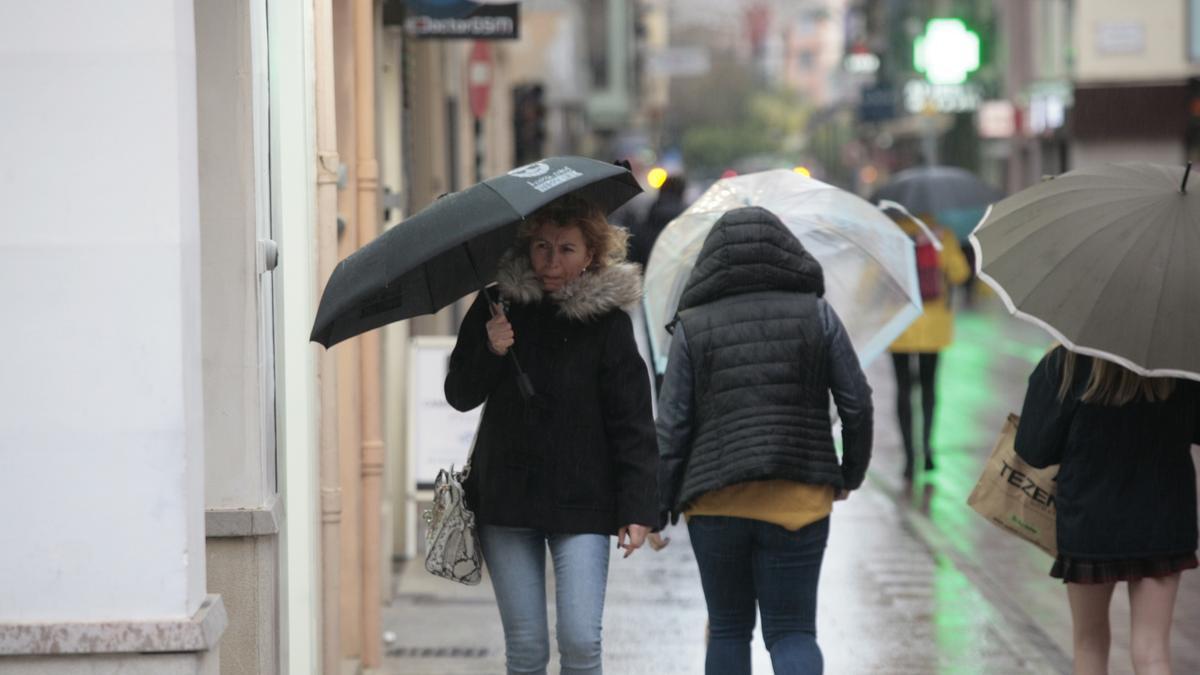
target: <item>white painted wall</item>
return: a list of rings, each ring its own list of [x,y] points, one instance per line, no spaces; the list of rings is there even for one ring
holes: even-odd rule
[[[382,414],[384,446],[386,450],[382,512],[383,535],[380,547],[382,570],[390,570],[393,554],[402,552],[396,546],[406,540],[406,491],[407,481],[404,436],[404,384],[409,326],[407,322],[398,322],[383,328],[383,351]],[[401,55],[404,37],[400,27],[388,27],[380,30],[377,36],[380,75],[378,81],[380,156],[381,184],[395,193],[404,194],[407,189],[403,172],[402,150],[404,144]],[[406,214],[400,208],[393,208],[383,227],[387,229],[399,223]],[[384,582],[381,586],[382,601],[390,600],[392,585]]]
[[[273,221],[279,224],[280,263],[276,273],[276,357],[279,417],[277,422],[280,462],[280,481],[284,518],[280,534],[283,565],[282,673],[314,673],[319,671],[320,580],[317,559],[318,536],[317,425],[319,414],[316,385],[316,355],[319,348],[308,340],[316,305],[315,115],[312,4],[307,2],[269,2],[269,57],[271,65],[271,137]]]
[[[199,119],[200,204],[203,296],[204,403],[206,416],[206,505],[210,508],[251,508],[263,506],[275,492],[275,447],[264,447],[264,438],[274,439],[274,433],[265,433],[264,425],[274,426],[274,411],[265,410],[260,371],[270,362],[260,362],[259,339],[270,342],[270,335],[260,336],[260,314],[272,312],[270,305],[260,306],[256,248],[259,220],[271,217],[260,204],[269,203],[266,164],[259,170],[255,151],[266,152],[266,104],[265,3],[259,2],[199,2],[196,7]]]
[[[48,0],[36,3],[0,3],[0,87],[4,96],[0,157],[0,312],[7,317],[0,348],[4,386],[0,388],[0,511],[8,515],[0,521],[0,621],[78,621],[190,616],[204,598],[203,458],[195,77],[192,6],[188,0],[116,0],[104,3]]]
[[[1074,6],[1075,79],[1077,83],[1089,83],[1183,79],[1200,70],[1187,60],[1187,9],[1184,0],[1153,0],[1146,2],[1132,2],[1128,0],[1079,0]]]

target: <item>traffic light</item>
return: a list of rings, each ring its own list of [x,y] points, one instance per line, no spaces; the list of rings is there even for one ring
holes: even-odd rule
[[[513,98],[514,149],[516,165],[522,165],[537,161],[543,157],[546,137],[545,123],[546,109],[544,102],[544,90],[541,84],[529,84],[513,87]]]

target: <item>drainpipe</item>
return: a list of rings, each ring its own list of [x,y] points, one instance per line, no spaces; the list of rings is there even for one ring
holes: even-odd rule
[[[320,447],[319,470],[321,522],[320,538],[321,546],[321,672],[330,675],[340,672],[341,653],[340,634],[340,545],[341,495],[338,455],[338,414],[336,356],[328,349],[322,350],[318,366],[320,401]],[[333,68],[332,10],[329,0],[313,0],[317,165],[317,231],[318,283],[322,291],[337,262],[337,183],[339,160],[336,147],[336,127]]]
[[[341,596],[340,613],[343,659],[361,660],[362,643],[361,624],[362,569],[361,468],[362,426],[361,419],[362,392],[361,383],[362,337],[356,337],[339,345],[339,461],[341,469],[343,520],[341,531]],[[337,141],[344,174],[338,193],[338,213],[345,226],[339,241],[339,256],[344,259],[358,249],[357,166],[357,137],[355,87],[355,41],[353,11],[354,0],[333,0],[334,71],[337,125]]]
[[[379,331],[370,331],[361,337],[361,411],[362,437],[361,458],[362,586],[361,609],[362,659],[364,668],[379,668],[382,658],[380,587],[381,579],[380,558],[382,477],[384,464],[384,445],[382,441],[380,386],[381,351]],[[353,0],[353,35],[356,52],[355,57],[356,140],[358,245],[363,247],[377,236],[379,227],[379,169],[376,155],[375,82],[375,41],[374,0]]]

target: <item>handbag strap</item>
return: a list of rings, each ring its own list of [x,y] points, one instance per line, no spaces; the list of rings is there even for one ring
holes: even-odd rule
[[[460,472],[460,480],[466,480],[470,473],[472,460],[478,440],[483,420],[483,416],[486,412],[486,402],[484,408],[481,412],[479,425],[476,430],[468,454],[468,456]]]

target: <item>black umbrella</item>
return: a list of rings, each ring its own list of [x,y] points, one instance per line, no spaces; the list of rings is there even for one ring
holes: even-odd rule
[[[878,189],[871,201],[889,200],[902,204],[911,212],[917,214],[935,213],[961,209],[982,208],[1001,199],[1003,194],[968,171],[957,167],[936,165],[915,167],[899,172],[886,184]]]
[[[445,196],[383,234],[339,263],[323,292],[310,339],[327,347],[388,323],[435,312],[494,281],[499,259],[514,243],[518,226],[526,216],[567,193],[582,197],[608,213],[642,191],[627,167],[581,157],[550,157]]]

